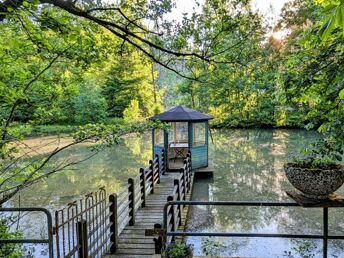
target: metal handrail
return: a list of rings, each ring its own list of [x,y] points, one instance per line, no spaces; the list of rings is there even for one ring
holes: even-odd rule
[[[11,244],[9,243],[17,244],[21,243],[36,244],[48,244],[49,252],[49,258],[53,258],[53,233],[52,220],[52,216],[50,212],[46,209],[44,208],[35,207],[32,207],[28,208],[0,208],[0,212],[42,212],[46,215],[47,219],[48,233],[48,239],[0,239],[0,244]]]
[[[168,236],[208,236],[231,237],[251,237],[274,238],[300,238],[319,239],[323,239],[323,257],[327,258],[328,243],[328,239],[344,240],[344,235],[328,235],[328,207],[323,207],[323,234],[284,234],[262,233],[250,233],[216,232],[196,232],[174,231],[169,231],[168,218],[168,208],[174,205],[185,205],[192,206],[196,205],[213,206],[233,206],[256,207],[304,207],[299,204],[295,202],[261,202],[239,201],[170,201],[165,204],[163,212],[163,227],[165,236],[164,239]],[[312,207],[315,208],[322,208],[320,207]]]

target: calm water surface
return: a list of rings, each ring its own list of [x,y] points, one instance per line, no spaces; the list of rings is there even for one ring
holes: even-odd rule
[[[214,144],[210,144],[210,158],[214,164],[215,169],[214,178],[196,181],[194,186],[193,199],[197,200],[284,201],[291,201],[286,195],[285,190],[292,189],[287,181],[282,170],[283,163],[290,160],[290,156],[303,146],[315,140],[317,136],[315,133],[298,130],[260,130],[256,129],[246,130],[213,131]],[[9,205],[41,206],[46,207],[53,212],[58,209],[90,192],[97,190],[101,186],[105,186],[108,193],[117,191],[127,181],[128,177],[137,175],[139,167],[145,166],[151,157],[151,140],[150,135],[139,137],[129,137],[125,139],[123,144],[103,151],[90,160],[76,166],[73,170],[58,174],[26,189]],[[188,230],[204,232],[210,231],[223,232],[258,232],[281,233],[322,233],[321,211],[317,209],[287,208],[269,208],[211,207],[205,208],[198,205],[191,210],[192,219]],[[321,241],[293,241],[280,239],[212,238],[193,237],[186,240],[193,245],[196,254],[209,254],[223,256],[267,257],[321,257]],[[44,221],[35,215],[23,217],[21,228],[25,230],[26,235],[44,235]],[[57,158],[55,162],[60,162],[66,159],[81,159],[90,154],[90,148],[81,145],[69,150]],[[330,234],[344,234],[343,212],[336,210],[330,212]],[[331,257],[344,257],[344,246],[340,241],[331,242]],[[339,193],[343,193],[343,189],[339,189]]]
[[[214,178],[195,181],[193,196],[193,200],[220,201],[230,200],[235,201],[291,201],[284,191],[292,189],[283,172],[283,163],[287,162],[297,150],[315,140],[318,135],[315,133],[297,130],[229,130],[214,134],[214,143],[211,147],[210,154],[215,167]],[[305,233],[322,234],[322,213],[320,209],[263,207],[256,208],[244,207],[214,207],[196,206],[191,211],[192,220],[189,226],[189,231],[206,232],[224,232],[287,233],[300,234]],[[223,256],[263,257],[322,257],[322,241],[272,239],[254,238],[223,238],[189,237],[187,242],[194,245],[195,254],[209,254]],[[330,234],[344,234],[343,212],[338,208],[329,212],[330,222],[329,230]],[[331,257],[344,257],[344,241],[331,241],[330,248]],[[343,187],[337,192],[343,194]]]

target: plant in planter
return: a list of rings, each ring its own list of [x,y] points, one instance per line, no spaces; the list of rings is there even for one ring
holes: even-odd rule
[[[191,246],[186,244],[183,242],[178,243],[176,242],[172,242],[174,243],[167,244],[165,248],[162,253],[162,257],[165,258],[192,258],[193,254],[192,255],[192,250]]]
[[[338,163],[342,160],[342,156],[344,152],[344,148],[342,135],[335,134],[335,131],[307,148],[301,151],[301,157],[295,158],[293,163],[288,163],[284,165],[284,169],[289,182],[305,196],[314,199],[326,199],[335,191],[343,185],[344,181],[344,166]],[[343,133],[340,125],[339,133]]]

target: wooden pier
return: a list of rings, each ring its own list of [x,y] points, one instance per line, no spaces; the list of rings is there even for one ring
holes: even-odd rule
[[[181,165],[179,171],[166,173],[166,159],[164,151],[155,155],[146,168],[140,168],[136,177],[128,179],[128,183],[124,185],[119,192],[107,195],[104,187],[98,191],[87,194],[85,198],[69,203],[65,208],[55,211],[55,226],[48,231],[54,233],[54,251],[57,258],[67,257],[71,258],[104,257],[142,258],[149,257],[161,250],[162,240],[158,244],[154,241],[155,227],[162,226],[163,222],[164,206],[169,201],[181,201],[190,200],[192,190],[194,174],[191,163],[191,154],[189,153]],[[167,213],[167,230],[182,230],[186,222],[187,208],[180,205],[169,206]],[[173,239],[169,235],[166,240],[170,243]]]
[[[167,201],[175,200],[190,200],[193,181],[193,174],[191,168],[191,160],[189,154],[184,162],[184,165],[180,168],[180,172],[165,173],[164,159],[158,156],[151,162],[149,167],[145,169],[140,169],[140,175],[133,180],[129,180],[128,191],[126,189],[121,193],[113,197],[113,203],[118,209],[115,211],[117,220],[116,223],[119,226],[111,228],[112,234],[111,239],[112,245],[110,248],[110,253],[104,256],[108,258],[114,257],[123,258],[142,258],[151,257],[155,252],[155,244],[152,236],[145,236],[145,229],[153,229],[155,224],[163,224],[163,208]],[[175,207],[171,211],[169,224],[175,228],[183,228],[186,222],[188,207]],[[133,203],[130,199],[134,199]]]

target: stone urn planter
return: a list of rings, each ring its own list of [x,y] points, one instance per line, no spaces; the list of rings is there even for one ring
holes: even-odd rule
[[[344,181],[344,166],[340,165],[329,169],[300,167],[298,164],[288,163],[284,165],[284,170],[287,177],[290,183],[306,197],[313,199],[326,199],[334,192],[343,185]]]

